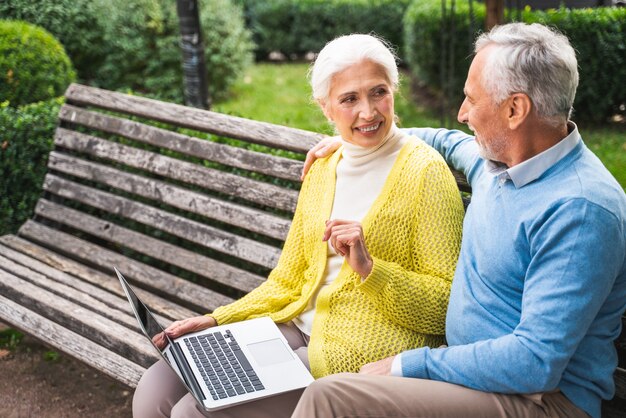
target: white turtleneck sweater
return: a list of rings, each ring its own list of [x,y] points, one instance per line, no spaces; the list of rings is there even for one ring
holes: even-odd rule
[[[388,134],[378,146],[371,148],[364,148],[341,140],[343,146],[342,157],[337,166],[335,192],[330,219],[337,219],[359,221],[363,219],[380,193],[401,149],[407,141],[408,137],[394,125]],[[344,261],[343,257],[337,254],[329,242],[328,247],[325,277],[320,286],[309,302],[306,309],[297,317],[292,320],[300,330],[307,335],[311,334],[317,296],[321,289],[330,285],[338,274]]]

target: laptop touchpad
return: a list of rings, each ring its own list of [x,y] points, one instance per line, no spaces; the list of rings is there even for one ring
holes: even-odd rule
[[[263,367],[288,361],[293,360],[293,356],[280,338],[251,344],[247,346],[256,362]]]

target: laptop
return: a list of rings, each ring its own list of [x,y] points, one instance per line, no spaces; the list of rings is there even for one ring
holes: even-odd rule
[[[173,340],[166,336],[168,342],[164,348],[157,347],[152,338],[164,330],[144,303],[141,301],[118,269],[114,268],[118,278],[135,314],[141,330],[176,374],[201,407],[208,411],[212,411],[306,387],[314,380],[306,367],[290,347],[275,323],[268,317],[264,317],[215,327],[182,336]]]

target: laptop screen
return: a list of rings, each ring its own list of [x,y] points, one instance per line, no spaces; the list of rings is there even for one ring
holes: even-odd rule
[[[161,339],[157,342],[154,338],[164,331],[163,327],[159,324],[154,316],[142,302],[138,298],[132,289],[120,273],[116,271],[120,280],[124,286],[123,287],[133,308],[144,332],[151,340],[153,344],[159,351],[164,352],[171,341],[165,334],[165,340]]]

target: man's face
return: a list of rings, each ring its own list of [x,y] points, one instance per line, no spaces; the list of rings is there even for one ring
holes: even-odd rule
[[[483,87],[482,78],[486,61],[490,54],[494,52],[495,47],[489,46],[480,51],[475,57],[470,67],[464,90],[465,98],[459,110],[458,117],[459,122],[467,124],[474,133],[481,157],[485,159],[502,162],[506,161],[505,155],[508,141],[508,128],[506,121],[504,103],[498,106],[492,98],[490,93]]]

